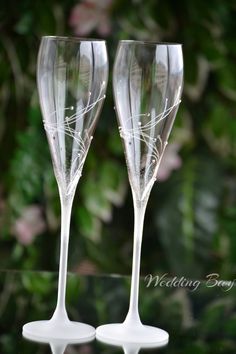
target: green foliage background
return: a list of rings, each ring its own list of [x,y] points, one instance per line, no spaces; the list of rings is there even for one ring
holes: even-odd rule
[[[211,271],[220,273],[222,277],[234,278],[236,267],[236,57],[235,23],[236,9],[235,2],[218,0],[178,1],[174,0],[158,1],[136,1],[114,0],[109,11],[113,29],[107,39],[111,68],[114,61],[116,47],[119,39],[140,39],[183,43],[185,70],[185,86],[181,105],[171,139],[181,144],[182,167],[176,171],[164,182],[160,182],[154,187],[147,210],[144,234],[142,261],[142,273],[167,272],[172,275],[203,277]],[[35,78],[37,53],[41,35],[73,35],[68,23],[69,15],[76,2],[69,0],[59,2],[54,0],[40,1],[23,0],[18,2],[6,1],[1,3],[0,36],[0,194],[0,266],[9,268],[55,270],[58,262],[60,215],[59,199],[38,102]],[[128,186],[126,169],[114,111],[110,76],[107,98],[85,166],[73,207],[71,231],[69,268],[73,270],[81,269],[81,264],[87,264],[98,272],[131,273],[133,214],[131,197]],[[24,208],[33,204],[41,206],[48,229],[27,246],[20,243],[13,234],[13,226]],[[89,36],[99,37],[95,30]]]

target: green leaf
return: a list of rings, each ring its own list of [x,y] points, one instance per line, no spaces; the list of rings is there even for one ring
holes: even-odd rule
[[[17,33],[21,35],[25,35],[29,33],[32,29],[32,27],[31,29],[33,21],[32,14],[29,12],[25,13],[23,15],[16,24],[14,28]]]

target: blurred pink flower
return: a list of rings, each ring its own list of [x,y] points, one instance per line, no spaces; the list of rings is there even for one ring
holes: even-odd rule
[[[2,226],[4,223],[5,214],[6,204],[5,199],[3,197],[3,189],[1,185],[0,186],[0,228],[2,228]]]
[[[0,192],[0,212],[2,213],[4,210],[6,205],[5,201],[2,196]],[[1,189],[0,191],[1,193]]]
[[[88,259],[83,259],[85,260],[82,260],[76,269],[76,273],[77,272],[84,275],[93,274],[97,273],[97,268],[95,264]]]
[[[36,205],[32,205],[24,209],[20,217],[16,221],[13,227],[12,233],[13,231],[13,233],[21,244],[25,245],[29,245],[30,244],[34,241],[35,237],[41,233],[46,229],[46,224],[42,216],[42,212],[40,207]]]
[[[178,169],[182,165],[182,161],[178,153],[181,147],[181,145],[177,143],[169,143],[166,148],[162,159],[159,167],[157,176],[157,180],[162,181],[164,181],[168,179],[172,171]]]
[[[93,351],[92,347],[88,344],[83,344],[79,346],[78,353],[76,350],[76,353],[81,354],[92,354],[93,352]]]
[[[102,36],[106,36],[110,34],[111,30],[111,23],[109,15],[109,10],[113,0],[84,0],[82,3],[75,5],[71,12],[69,20],[69,25],[73,28],[76,35],[82,36],[87,35],[94,30],[96,30],[98,34]]]

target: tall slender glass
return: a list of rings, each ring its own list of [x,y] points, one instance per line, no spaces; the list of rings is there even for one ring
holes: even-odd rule
[[[136,343],[167,343],[169,336],[167,332],[157,328],[143,325],[140,319],[138,309],[138,301],[141,247],[144,218],[146,207],[152,187],[157,178],[157,173],[179,105],[183,82],[183,67],[182,48],[180,44],[171,44],[136,41],[121,41],[117,50],[113,73],[113,85],[120,135],[123,141],[130,185],[132,190],[135,222],[134,227],[133,260],[129,311],[123,324],[110,324],[98,327],[97,332],[97,337],[103,340],[114,340],[121,339]]]
[[[74,340],[84,340],[89,339],[95,335],[94,327],[84,324],[70,321],[67,314],[65,303],[69,233],[72,205],[75,192],[90,145],[97,120],[104,100],[108,77],[108,61],[105,41],[102,40],[47,36],[42,38],[38,56],[37,71],[37,82],[44,125],[50,149],[54,171],[58,186],[61,205],[61,235],[60,258],[57,307],[50,321],[39,321],[26,324],[23,328],[23,335],[28,336]]]

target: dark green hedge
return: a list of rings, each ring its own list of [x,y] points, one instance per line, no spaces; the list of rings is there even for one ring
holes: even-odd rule
[[[99,8],[99,1],[93,3],[95,16],[103,15],[109,26],[106,35],[110,58],[111,69],[118,40],[127,38],[177,42],[183,43],[185,70],[185,82],[183,98],[171,139],[172,146],[178,146],[179,151],[175,151],[182,160],[182,166],[171,173],[169,177],[154,187],[148,206],[144,234],[142,261],[142,273],[168,272],[173,275],[204,276],[211,271],[219,272],[222,277],[233,277],[236,269],[236,42],[236,8],[234,2],[217,0],[179,1],[173,0],[125,1],[113,0],[108,8]],[[42,124],[35,81],[35,69],[40,37],[45,34],[73,35],[74,30],[69,24],[71,12],[76,3],[70,0],[58,2],[52,0],[40,1],[21,0],[16,2],[7,0],[1,4],[0,35],[0,197],[0,266],[28,269],[57,269],[60,222],[59,198],[52,170],[48,147]],[[70,269],[109,272],[129,273],[131,268],[133,217],[132,203],[128,185],[127,174],[114,111],[110,76],[107,98],[84,169],[73,208],[70,249]],[[27,230],[19,237],[19,222],[30,217],[33,212],[40,232]],[[101,20],[86,36],[102,37]]]

